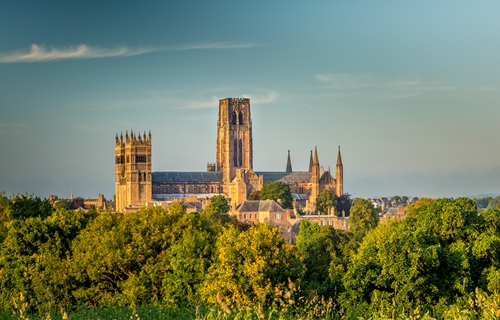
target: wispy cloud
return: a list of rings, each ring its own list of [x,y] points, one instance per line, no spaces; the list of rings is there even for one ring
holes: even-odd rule
[[[279,93],[273,90],[265,89],[254,89],[259,93],[251,94],[243,94],[244,99],[245,98],[249,98],[252,104],[264,104],[271,103],[275,101],[279,98]]]
[[[351,93],[356,92],[360,93],[364,90],[373,90],[379,93],[383,93],[387,99],[397,99],[410,97],[418,95],[426,91],[448,91],[456,89],[452,85],[443,81],[423,81],[419,78],[407,79],[395,79],[369,74],[351,74],[340,73],[336,74],[318,74],[314,77],[326,85],[316,89],[324,89],[328,90],[349,92]]]
[[[51,48],[49,49],[42,45],[33,44],[28,52],[15,52],[13,53],[0,55],[0,63],[32,62],[42,62],[67,59],[87,59],[138,55],[154,51],[155,49],[140,48],[134,49],[126,47],[112,48],[101,48],[93,47],[83,44],[76,46],[71,46],[63,49]]]
[[[23,125],[25,124],[11,123],[0,123],[0,136],[4,135],[9,136],[18,136],[23,134],[25,132],[21,129],[27,126]]]
[[[482,86],[484,87],[480,87],[476,89],[477,91],[482,92],[491,92],[496,91],[496,88],[495,87],[487,86]]]
[[[8,53],[0,53],[0,63],[44,62],[57,60],[80,59],[108,58],[111,57],[125,57],[139,55],[157,51],[174,51],[197,50],[236,49],[250,48],[256,46],[255,44],[247,43],[213,42],[187,45],[182,45],[173,47],[153,48],[133,48],[126,46],[122,46],[114,48],[101,48],[83,44],[61,48],[48,48],[44,45],[33,44],[28,52],[23,51],[19,51]]]
[[[170,50],[175,51],[189,50],[212,49],[240,49],[253,47],[260,46],[255,44],[249,43],[245,43],[237,44],[239,43],[221,42],[213,42],[211,43],[207,43],[188,45],[170,48]]]
[[[222,96],[212,93],[222,91],[217,88],[206,90],[198,91],[191,88],[175,92],[169,91],[148,91],[141,93],[142,97],[131,98],[115,101],[101,102],[90,105],[85,105],[85,109],[103,110],[112,109],[143,109],[147,108],[160,110],[169,109],[199,109],[218,108],[219,104],[219,100],[229,96],[226,95]],[[241,97],[250,98],[252,104],[264,104],[276,101],[279,97],[279,93],[273,90],[258,88],[256,89],[251,89],[249,94],[243,94]],[[82,106],[74,105],[75,108],[82,108]]]

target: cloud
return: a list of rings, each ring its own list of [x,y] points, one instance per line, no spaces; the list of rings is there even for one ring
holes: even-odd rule
[[[172,50],[177,51],[189,50],[212,49],[240,49],[254,47],[259,46],[254,44],[249,43],[245,43],[241,44],[224,42],[214,42],[212,43],[208,43],[198,44],[188,45],[177,47],[173,47]]]
[[[28,53],[21,52],[17,52],[5,55],[0,55],[0,63],[32,62],[43,62],[56,60],[73,59],[87,59],[138,55],[154,51],[156,49],[147,49],[145,48],[133,49],[126,47],[122,47],[109,49],[93,47],[83,44],[77,46],[73,46],[63,49],[58,49],[54,48],[48,49],[42,45],[33,44]]]
[[[0,123],[0,136],[18,136],[23,134],[25,132],[20,129],[26,126],[24,124],[12,123],[13,124],[5,123]]]
[[[483,86],[485,87],[481,87],[477,88],[477,91],[482,92],[491,92],[496,91],[496,88],[495,87],[487,86]]]
[[[243,94],[242,96],[245,98],[249,98],[252,104],[264,104],[271,103],[275,101],[279,98],[279,93],[273,90],[265,89],[254,89],[259,92],[261,93],[257,94]]]
[[[102,102],[89,105],[85,105],[85,109],[101,110],[116,109],[134,109],[155,108],[159,110],[170,109],[199,109],[218,108],[219,104],[219,100],[230,96],[224,95],[209,94],[223,91],[220,87],[209,90],[198,91],[191,88],[174,92],[172,91],[147,91],[142,93],[142,97],[130,98],[116,101]],[[252,104],[263,104],[275,102],[279,97],[279,93],[273,90],[258,88],[250,90],[256,93],[240,95],[245,98],[250,98]],[[74,108],[83,108],[83,106],[73,105]],[[187,96],[190,98],[185,98]]]
[[[364,90],[372,90],[373,92],[382,93],[386,99],[397,99],[410,97],[418,95],[426,91],[448,91],[456,89],[449,84],[443,81],[435,81],[431,82],[423,81],[418,78],[410,79],[392,79],[387,77],[377,76],[370,74],[353,74],[337,73],[335,74],[319,74],[315,75],[316,79],[327,84],[324,87],[316,88],[317,89],[333,91],[341,91],[353,93],[356,92],[360,93]]]
[[[47,48],[43,45],[33,44],[28,52],[19,51],[6,54],[0,54],[0,63],[44,62],[57,60],[80,59],[109,58],[107,57],[125,57],[145,54],[156,51],[176,51],[214,49],[237,49],[248,48],[256,45],[248,43],[237,44],[239,43],[215,42],[212,43],[208,43],[185,45],[175,47],[159,48],[132,48],[125,46],[114,48],[105,48],[93,47],[85,44],[81,44],[76,46],[70,46],[66,48]]]

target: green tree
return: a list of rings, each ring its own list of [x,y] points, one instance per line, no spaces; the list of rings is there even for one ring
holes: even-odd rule
[[[293,209],[293,198],[290,189],[289,185],[283,182],[279,181],[274,181],[270,182],[265,182],[260,193],[260,199],[263,200],[272,199],[270,200],[278,201],[279,198],[282,203],[282,207],[285,209]]]
[[[353,202],[348,220],[349,227],[349,231],[353,234],[356,241],[360,242],[367,233],[378,225],[379,220],[379,216],[372,203],[368,200],[360,198],[356,198]]]
[[[407,196],[402,196],[401,198],[401,202],[404,206],[405,205],[408,203],[409,199],[409,197]]]
[[[341,258],[341,239],[337,234],[336,230],[331,226],[325,226],[321,227],[316,223],[312,223],[305,219],[300,220],[300,231],[297,237],[296,246],[299,256],[306,268],[306,271],[303,280],[305,289],[326,297],[334,297],[335,291],[339,292],[342,285],[340,276],[331,276],[331,267],[337,271],[341,271],[339,274],[343,274],[343,267],[338,270],[338,266],[342,263]]]
[[[396,195],[393,196],[389,199],[393,202],[401,202],[401,198],[402,199],[400,196]]]
[[[372,314],[400,314],[405,311],[425,308],[438,318],[453,304],[465,306],[474,296],[474,288],[493,293],[500,289],[498,278],[500,274],[498,251],[500,247],[500,212],[493,210],[488,211],[479,216],[474,201],[466,198],[453,199],[421,199],[411,206],[412,213],[405,219],[380,226],[366,235],[343,280],[346,291],[342,298],[343,305],[349,310],[361,310],[364,314],[347,314],[347,318]]]
[[[216,195],[210,199],[210,203],[205,207],[204,214],[205,218],[211,221],[215,222],[228,223],[231,219],[230,214],[229,216],[230,207],[226,199],[223,195]]]
[[[336,207],[336,211],[338,216],[342,216],[342,212],[344,212],[346,217],[350,215],[350,211],[352,203],[352,201],[350,197],[350,194],[346,193],[338,197],[336,197],[336,203],[337,203]]]
[[[201,289],[201,293],[204,301],[211,304],[217,303],[224,308],[238,309],[252,305],[268,305],[282,298],[282,292],[287,291],[302,277],[303,270],[298,260],[293,253],[293,246],[285,244],[278,228],[272,228],[264,224],[259,224],[251,227],[246,231],[241,231],[234,226],[230,225],[225,229],[218,239],[213,263]]]
[[[336,207],[337,203],[335,196],[331,190],[327,189],[322,190],[316,199],[316,211],[323,215],[327,215],[329,212],[330,208],[335,207]]]

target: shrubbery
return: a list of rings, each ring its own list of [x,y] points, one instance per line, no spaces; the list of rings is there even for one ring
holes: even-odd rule
[[[417,315],[429,318],[456,317],[480,318],[497,313],[500,302],[500,211],[491,209],[478,215],[475,203],[467,199],[420,199],[408,208],[408,218],[377,226],[373,209],[362,199],[355,200],[351,209],[352,232],[337,231],[330,226],[321,227],[303,220],[296,245],[285,244],[278,229],[266,225],[244,226],[232,221],[227,214],[229,208],[222,197],[216,198],[204,213],[187,213],[181,204],[172,205],[168,210],[160,208],[145,208],[133,214],[76,210],[68,210],[63,207],[53,208],[47,201],[27,196],[19,196],[9,200],[0,199],[0,312],[42,313],[80,310],[81,306],[113,310],[120,307],[141,308],[146,305],[175,310],[191,310],[193,318],[201,305],[204,312],[202,318],[210,314],[220,316],[235,313],[271,317],[273,313],[288,317],[346,317],[403,318]]]

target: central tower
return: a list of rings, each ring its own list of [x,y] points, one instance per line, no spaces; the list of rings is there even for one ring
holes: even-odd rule
[[[217,128],[217,143],[216,166],[216,172],[223,172],[223,182],[227,183],[232,181],[236,174],[236,169],[243,169],[248,170],[253,168],[252,126],[250,108],[250,99],[246,98],[226,98],[219,101],[219,114]]]

